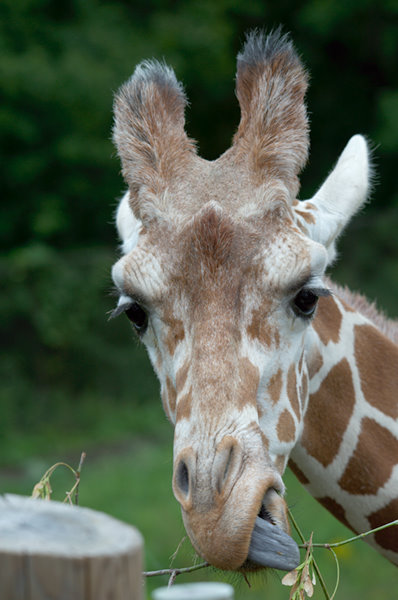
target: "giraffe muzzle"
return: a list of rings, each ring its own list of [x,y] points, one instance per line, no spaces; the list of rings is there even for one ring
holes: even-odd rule
[[[276,490],[284,488],[279,474],[271,467],[266,465],[254,456],[245,459],[241,446],[236,439],[226,436],[218,446],[214,455],[208,461],[191,447],[186,447],[176,455],[173,482],[174,493],[181,506],[185,527],[193,545],[201,556],[218,568],[232,570],[256,570],[260,567],[267,567],[284,570],[291,570],[299,564],[300,559],[298,546],[288,534],[289,527],[286,515],[286,503]]]

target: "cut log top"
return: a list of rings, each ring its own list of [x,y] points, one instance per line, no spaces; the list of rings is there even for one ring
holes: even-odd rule
[[[6,600],[118,600],[142,600],[144,591],[142,576],[142,537],[136,529],[105,514],[88,509],[55,502],[10,495],[0,496],[0,598]]]
[[[103,556],[128,553],[142,546],[142,537],[136,529],[105,514],[93,510],[52,501],[40,500],[8,494],[0,497],[0,550],[4,552],[33,553],[31,554],[73,557]]]

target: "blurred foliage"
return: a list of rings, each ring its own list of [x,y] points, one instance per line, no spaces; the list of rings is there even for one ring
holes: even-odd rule
[[[139,428],[141,410],[148,428],[154,423],[146,411],[157,394],[157,384],[141,349],[134,345],[125,323],[107,323],[106,312],[111,309],[109,269],[115,258],[116,239],[112,222],[116,199],[124,188],[111,140],[113,94],[142,58],[155,57],[171,63],[185,86],[192,105],[187,114],[188,134],[197,139],[203,157],[214,158],[227,147],[240,117],[233,89],[235,58],[247,30],[254,27],[272,28],[281,23],[290,33],[313,79],[308,98],[312,127],[312,151],[309,165],[303,175],[303,198],[311,195],[330,169],[349,137],[356,132],[365,133],[375,146],[376,180],[371,204],[354,221],[341,244],[342,259],[335,270],[336,278],[379,298],[379,303],[396,315],[398,237],[395,232],[398,221],[398,194],[395,169],[398,159],[398,116],[397,47],[398,3],[394,0],[348,0],[342,3],[326,0],[250,0],[117,0],[111,1],[89,0],[2,0],[0,7],[0,116],[2,201],[0,208],[0,235],[3,252],[0,259],[2,334],[0,446],[0,460],[7,463],[28,450],[16,450],[15,439],[26,440],[34,434],[52,444],[71,436],[70,431],[88,436],[108,427],[114,434]]]

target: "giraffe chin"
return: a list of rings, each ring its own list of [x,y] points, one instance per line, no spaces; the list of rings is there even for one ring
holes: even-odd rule
[[[224,505],[222,509],[211,509],[205,512],[197,512],[190,507],[187,511],[182,506],[182,516],[186,530],[196,551],[208,562],[215,567],[225,570],[234,570],[244,572],[251,572],[266,568],[270,568],[291,571],[300,564],[300,553],[297,544],[290,536],[288,522],[284,518],[284,501],[273,488],[269,488],[262,500],[254,502],[245,519],[243,514],[244,506],[240,506],[241,511],[239,515],[230,512],[230,507]],[[232,515],[237,517],[232,528],[229,527]],[[260,510],[254,507],[258,506],[261,501]]]

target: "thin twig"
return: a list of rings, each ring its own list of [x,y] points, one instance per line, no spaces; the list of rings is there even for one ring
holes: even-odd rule
[[[342,541],[333,543],[313,543],[311,547],[315,547],[329,549],[339,547],[352,542],[356,541],[365,537],[369,535],[390,527],[394,526],[398,526],[398,519],[368,531]],[[304,541],[300,547],[305,548],[307,547],[307,542]]]
[[[167,587],[171,587],[174,583],[177,575],[176,571],[173,571],[169,578],[168,585]]]
[[[340,568],[338,559],[336,554],[332,548],[329,548],[333,555],[336,563],[336,569],[337,571],[335,588],[330,599],[331,600],[333,600],[334,599],[338,589],[340,580]]]
[[[203,568],[210,567],[209,563],[205,562],[194,566],[183,568],[173,568],[165,569],[154,571],[147,571],[142,573],[144,577],[149,577],[165,575],[171,575],[175,574],[175,576],[185,573],[189,573]]]
[[[86,457],[86,453],[82,452],[77,470],[76,470],[68,464],[64,462],[58,462],[51,466],[44,474],[38,483],[34,487],[32,493],[32,498],[40,498],[48,500],[51,500],[52,489],[51,488],[50,479],[57,468],[62,466],[71,471],[75,478],[75,482],[71,489],[71,490],[65,492],[66,495],[64,501],[72,505],[73,504],[72,497],[75,493],[75,503],[77,506],[79,497],[78,495],[79,489],[81,468]]]
[[[331,600],[328,592],[326,586],[325,582],[316,561],[313,556],[313,566],[314,568],[322,588],[326,599]],[[289,517],[292,522],[295,529],[300,538],[303,543],[302,547],[306,547],[307,542],[306,541],[296,521],[293,516],[292,512],[288,508],[288,513]]]
[[[75,493],[75,505],[78,505],[79,501],[79,492],[80,476],[83,463],[86,457],[86,453],[82,451],[78,467],[75,473],[76,480]]]
[[[186,534],[180,541],[175,551],[171,556],[170,558],[171,564],[173,563],[182,545],[187,538]]]
[[[41,478],[39,482],[34,486],[32,493],[32,498],[38,498],[42,499],[51,500],[52,488],[51,489],[50,479],[55,470],[62,465],[68,469],[75,475],[75,470],[69,465],[63,462],[58,462],[50,467],[44,474]]]
[[[71,490],[65,492],[66,496],[63,502],[65,502],[63,503],[69,502],[70,505],[73,505],[73,502],[72,497],[74,492],[78,493],[77,492],[80,481],[80,480],[78,477],[71,489]],[[75,503],[76,504],[77,504],[76,500]],[[75,497],[76,499],[76,494]]]

